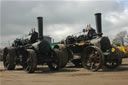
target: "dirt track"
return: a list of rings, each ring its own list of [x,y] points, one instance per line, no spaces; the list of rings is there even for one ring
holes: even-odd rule
[[[103,72],[104,71],[96,72],[90,72],[82,68],[77,68],[69,67],[62,69],[57,72],[53,72],[49,70],[49,69],[45,67],[42,69],[43,68],[37,69],[39,70],[32,74],[28,74],[26,73],[18,67],[16,70],[12,71],[5,71],[3,67],[2,62],[0,62],[0,85],[128,85],[128,59],[124,59],[123,62],[123,64],[117,69],[113,71],[107,71],[107,70]],[[44,71],[41,71],[42,70]]]

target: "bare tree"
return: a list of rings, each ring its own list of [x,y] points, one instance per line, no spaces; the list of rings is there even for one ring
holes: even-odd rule
[[[127,46],[128,44],[128,32],[125,39],[125,42]]]
[[[128,36],[127,31],[122,31],[118,33],[113,40],[114,43],[119,46],[122,45],[123,47],[125,43],[128,43]]]

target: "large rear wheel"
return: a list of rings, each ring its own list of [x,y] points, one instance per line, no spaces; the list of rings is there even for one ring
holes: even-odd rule
[[[28,54],[27,54],[26,58],[27,57],[24,65],[24,69],[27,73],[31,73],[35,72],[37,65],[37,57],[35,51],[31,49],[27,49]]]
[[[3,63],[6,70],[14,70],[15,68],[15,59],[16,53],[14,48],[12,47],[7,47],[9,48],[5,48],[3,52]]]
[[[104,57],[101,50],[98,48],[94,46],[90,47],[92,46],[88,47],[83,50],[82,57],[82,63],[83,67],[91,71],[95,71],[99,70],[102,66],[104,59]]]

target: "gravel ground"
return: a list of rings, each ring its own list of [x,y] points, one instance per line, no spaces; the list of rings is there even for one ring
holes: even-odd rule
[[[10,71],[6,71],[4,70],[2,62],[0,62],[0,85],[128,85],[128,58],[124,59],[123,58],[123,63],[120,67],[113,71],[110,71],[106,70],[102,71],[102,70],[98,72],[90,72],[85,69],[81,68],[76,68],[72,66],[67,66],[67,67],[56,72],[50,71],[46,66],[42,67],[39,66],[39,68],[36,72],[32,74],[28,74],[23,71],[19,65],[18,67],[17,65],[16,70]]]

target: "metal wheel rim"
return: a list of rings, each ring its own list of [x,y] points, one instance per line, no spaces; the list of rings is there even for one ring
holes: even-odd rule
[[[100,51],[101,50],[95,47],[90,47],[86,49],[85,50],[83,60],[82,59],[83,63],[82,61],[83,67],[84,67],[91,71],[96,71],[100,68],[102,67],[103,60],[103,56]]]
[[[30,71],[32,69],[31,65],[32,67],[32,58],[30,57],[28,57],[26,61],[25,71],[26,69],[26,71]]]
[[[88,68],[91,70],[93,70],[97,69],[97,68],[100,64],[99,56],[93,55],[89,55],[87,60],[87,64],[86,62]],[[89,65],[88,66],[88,64],[89,64]]]

